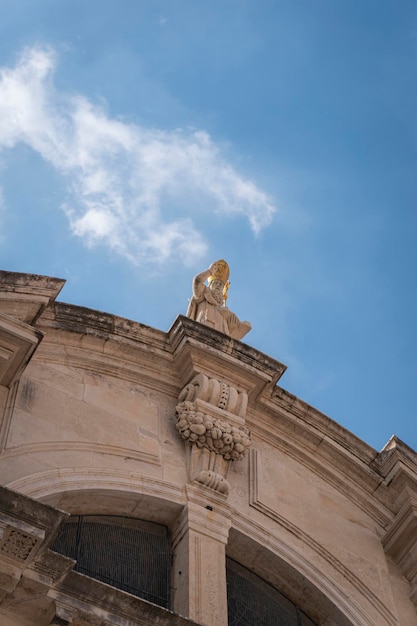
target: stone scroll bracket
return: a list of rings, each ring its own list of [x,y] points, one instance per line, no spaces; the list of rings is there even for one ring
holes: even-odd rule
[[[228,496],[230,487],[227,477],[230,463],[241,460],[245,457],[251,444],[250,433],[244,424],[247,405],[247,393],[213,377],[200,373],[195,376],[190,383],[185,386],[179,395],[176,411],[177,416],[176,429],[187,445],[187,453],[186,458],[190,483],[196,482]]]

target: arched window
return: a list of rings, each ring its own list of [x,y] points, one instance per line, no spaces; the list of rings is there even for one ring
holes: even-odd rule
[[[316,626],[316,624],[311,620],[294,604],[273,587],[255,574],[227,557],[227,585],[228,607],[228,626],[278,626]]]
[[[170,585],[171,551],[167,528],[160,524],[137,519],[117,516],[71,516],[62,526],[59,534],[52,546],[53,550],[77,560],[74,570],[140,597],[165,608],[170,608]]]

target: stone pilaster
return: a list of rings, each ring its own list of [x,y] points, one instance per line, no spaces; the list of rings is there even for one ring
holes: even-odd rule
[[[227,626],[228,621],[227,612],[225,549],[231,522],[231,509],[225,501],[225,497],[213,491],[209,491],[199,484],[186,486],[187,504],[176,523],[173,534],[174,561],[173,566],[174,611],[188,617],[205,626]]]

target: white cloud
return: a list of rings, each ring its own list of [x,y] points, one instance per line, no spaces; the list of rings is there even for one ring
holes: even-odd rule
[[[26,49],[15,68],[3,68],[0,73],[0,148],[9,148],[20,142],[27,144],[69,180],[70,198],[62,207],[68,217],[72,232],[83,239],[88,246],[103,243],[135,263],[147,261],[162,262],[176,256],[188,264],[205,253],[207,246],[204,237],[195,225],[201,211],[209,211],[221,217],[241,214],[247,218],[253,231],[257,233],[271,222],[274,209],[271,199],[252,182],[242,177],[224,158],[207,132],[179,130],[169,132],[111,119],[106,112],[83,97],[57,92],[52,80],[56,62],[54,50],[43,48]]]

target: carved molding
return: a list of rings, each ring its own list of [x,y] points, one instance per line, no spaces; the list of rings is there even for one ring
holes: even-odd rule
[[[12,561],[19,566],[27,565],[32,559],[37,552],[45,537],[45,532],[40,528],[32,524],[26,523],[28,521],[11,518],[0,510],[0,555],[8,561]]]
[[[26,561],[30,556],[38,542],[37,538],[27,533],[24,533],[16,529],[11,528],[7,528],[2,538],[0,545],[0,551],[5,554],[10,558],[22,562]]]

